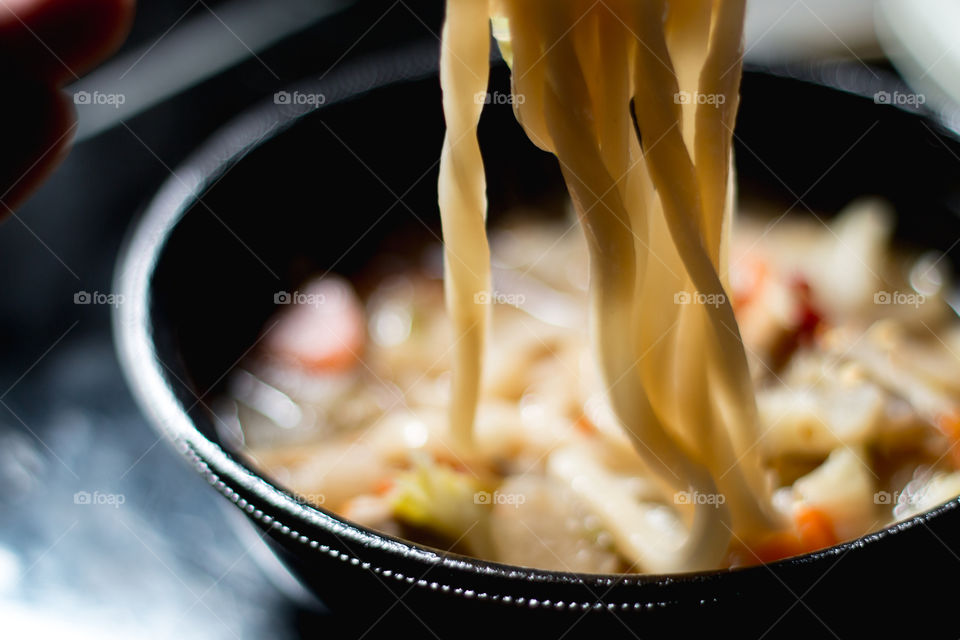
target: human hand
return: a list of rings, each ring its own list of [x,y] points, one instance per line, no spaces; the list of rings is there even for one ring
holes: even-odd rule
[[[134,0],[0,0],[0,220],[10,214],[52,171],[67,153],[75,126],[75,115],[71,99],[60,90],[63,85],[76,79],[114,51],[126,36],[133,14]]]

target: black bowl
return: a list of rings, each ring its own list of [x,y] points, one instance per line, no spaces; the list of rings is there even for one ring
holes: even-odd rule
[[[290,100],[262,105],[226,126],[175,172],[152,201],[134,231],[118,268],[118,290],[125,298],[114,319],[120,357],[134,393],[155,425],[215,488],[247,515],[291,571],[332,609],[358,622],[358,633],[384,618],[421,636],[460,637],[477,633],[553,637],[606,633],[630,636],[685,635],[697,628],[743,637],[846,634],[952,620],[953,591],[940,581],[955,576],[960,548],[960,513],[955,502],[875,534],[816,553],[751,568],[672,576],[579,575],[528,569],[470,559],[378,534],[305,503],[246,464],[217,430],[208,407],[227,375],[253,344],[274,306],[274,292],[292,290],[311,273],[330,268],[350,276],[370,262],[370,257],[437,234],[436,174],[443,129],[436,69],[437,45],[433,43],[361,62],[316,82],[289,88]],[[898,235],[904,242],[950,252],[960,233],[957,168],[960,147],[952,135],[921,114],[875,103],[876,91],[904,91],[891,74],[854,63],[747,71],[736,139],[740,193],[795,209],[832,213],[857,196],[879,193],[899,210]],[[555,160],[528,144],[506,104],[488,107],[480,133],[490,174],[491,216],[519,204],[542,204],[555,197],[561,184]],[[493,72],[494,89],[507,91],[507,75],[501,64]]]

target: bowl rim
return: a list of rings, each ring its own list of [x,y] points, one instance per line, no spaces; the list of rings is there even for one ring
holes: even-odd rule
[[[397,538],[353,523],[328,510],[297,499],[295,494],[259,475],[199,431],[171,388],[154,344],[150,317],[152,276],[171,232],[196,202],[243,157],[311,113],[403,82],[423,80],[437,73],[438,48],[433,40],[399,50],[368,56],[316,79],[294,83],[281,90],[324,93],[324,103],[311,105],[277,104],[277,100],[264,100],[231,119],[177,166],[162,184],[128,232],[115,267],[113,289],[125,303],[114,307],[112,318],[115,346],[123,374],[138,405],[154,427],[224,495],[257,521],[331,555],[336,553],[257,508],[224,482],[224,478],[293,522],[303,522],[323,530],[342,540],[385,551],[398,559],[415,560],[477,575],[495,575],[532,583],[613,584],[663,584],[736,574],[743,575],[844,554],[932,520],[960,506],[957,498],[903,521],[834,546],[768,563],[703,571],[664,574],[582,573],[539,569],[474,558]],[[745,70],[811,83],[873,100],[877,92],[905,86],[891,72],[863,67],[861,63],[826,62],[769,66],[747,65]],[[907,105],[885,106],[928,116],[922,109]],[[932,120],[938,129],[957,140],[957,133]],[[388,569],[371,567],[378,573],[390,576]]]

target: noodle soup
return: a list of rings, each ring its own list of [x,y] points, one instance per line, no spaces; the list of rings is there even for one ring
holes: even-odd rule
[[[447,129],[439,164],[438,200],[444,240],[427,258],[361,292],[329,273],[276,300],[285,305],[264,331],[260,349],[233,378],[229,411],[254,463],[304,497],[361,524],[440,547],[506,563],[581,572],[679,572],[763,562],[823,548],[923,510],[960,492],[951,453],[958,426],[955,316],[942,298],[946,279],[935,258],[919,258],[908,268],[889,248],[890,214],[881,202],[855,202],[831,225],[782,221],[764,227],[745,214],[734,232],[733,124],[738,106],[744,3],[653,0],[593,4],[579,0],[448,0],[440,69]],[[490,27],[512,71],[513,109],[531,143],[555,155],[570,197],[570,220],[559,226],[532,221],[523,212],[488,235],[485,173],[476,131],[487,91]]]
[[[644,571],[610,530],[645,517],[669,539],[695,506],[719,508],[726,496],[674,490],[658,484],[619,425],[591,353],[588,326],[588,251],[573,214],[560,221],[518,211],[491,233],[493,287],[490,295],[476,300],[492,313],[472,448],[463,452],[447,429],[452,336],[443,301],[441,247],[427,247],[397,273],[358,278],[361,290],[328,273],[301,288],[268,324],[261,348],[232,375],[229,398],[222,399],[221,417],[243,431],[250,462],[305,499],[373,529],[474,556],[537,568],[584,572]],[[853,203],[827,227],[812,219],[787,219],[767,231],[772,215],[746,214],[739,218],[731,249],[731,296],[744,339],[762,432],[757,448],[776,511],[791,526],[755,539],[731,539],[718,567],[758,563],[822,548],[912,516],[960,493],[955,444],[960,378],[960,324],[944,299],[949,279],[933,255],[896,253],[890,245],[892,214],[881,201]],[[717,304],[704,295],[677,290],[674,305]]]

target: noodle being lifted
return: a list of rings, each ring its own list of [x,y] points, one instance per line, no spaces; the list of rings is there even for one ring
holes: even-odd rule
[[[509,564],[576,572],[677,572],[766,562],[827,547],[921,512],[960,493],[960,334],[957,315],[945,301],[949,276],[938,256],[900,256],[891,248],[892,216],[883,203],[864,199],[847,206],[830,224],[787,218],[765,227],[763,206],[733,218],[732,129],[738,104],[744,2],[727,0],[449,0],[440,68],[447,130],[440,165],[439,198],[444,244],[382,256],[386,272],[349,281],[328,273],[300,287],[299,303],[280,307],[257,347],[233,374],[217,414],[242,439],[245,456],[283,486],[353,522],[420,543]],[[488,230],[484,169],[477,134],[483,104],[503,104],[488,95],[490,27],[511,70],[514,112],[530,140],[556,156],[572,203],[570,220],[547,211],[509,211]]]
[[[697,504],[687,539],[679,543],[653,524],[643,508],[611,498],[603,503],[600,516],[635,562],[653,571],[691,570],[717,566],[733,533],[750,538],[771,528],[756,451],[756,410],[746,359],[724,282],[732,205],[731,142],[739,82],[744,1],[620,0],[599,8],[592,2],[449,0],[440,69],[448,128],[441,164],[440,201],[443,220],[448,307],[456,329],[451,424],[459,434],[467,433],[477,402],[485,317],[474,301],[489,281],[489,254],[483,236],[484,207],[482,169],[476,131],[480,108],[475,96],[486,92],[488,10],[511,65],[517,117],[534,143],[557,156],[590,247],[594,341],[613,409],[654,475],[673,490],[725,497],[724,505]],[[674,296],[679,293],[710,295],[717,305],[675,305]],[[587,460],[568,460],[566,473],[590,475]]]

